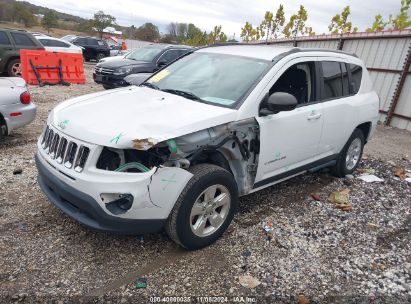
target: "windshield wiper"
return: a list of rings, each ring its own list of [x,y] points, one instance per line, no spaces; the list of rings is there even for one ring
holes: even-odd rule
[[[147,82],[142,82],[144,83],[140,84],[140,86],[145,86],[156,90],[160,90],[159,87],[151,83]]]
[[[184,97],[188,99],[194,100],[198,100],[200,101],[203,100],[194,94],[193,93],[180,90],[172,89],[163,89],[162,91],[177,95]]]

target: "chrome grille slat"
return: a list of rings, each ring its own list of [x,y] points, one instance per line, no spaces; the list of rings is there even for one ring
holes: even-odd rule
[[[90,152],[89,148],[85,147],[86,146],[81,146],[78,153],[75,164],[74,169],[77,172],[81,172],[84,168],[84,166]]]
[[[55,133],[50,149],[50,156],[53,160],[54,159],[56,155],[56,151],[60,140],[60,136],[56,133]]]
[[[50,129],[49,130],[49,126],[47,126],[43,134],[43,138],[42,139],[41,144],[43,147],[45,143],[48,136],[48,133]]]
[[[48,137],[46,143],[46,153],[49,154],[53,138],[54,138],[54,131],[52,130],[50,130],[48,134]]]
[[[58,147],[56,155],[56,161],[61,164],[63,161],[65,154],[67,146],[67,139],[63,137],[62,137],[60,141],[59,147]]]
[[[50,158],[56,161],[57,163],[62,164],[67,168],[70,169],[74,168],[75,171],[79,173],[82,172],[90,154],[90,148],[81,144],[76,143],[74,140],[69,140],[63,135],[54,130],[48,126],[47,126],[44,132],[40,145],[44,150],[46,154],[49,154]]]
[[[73,163],[75,159],[77,150],[77,145],[76,143],[71,141],[68,146],[66,154],[64,160],[64,165],[65,167],[70,169],[73,167]]]

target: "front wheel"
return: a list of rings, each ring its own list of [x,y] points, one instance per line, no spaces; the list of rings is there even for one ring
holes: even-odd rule
[[[166,223],[166,230],[168,234],[175,242],[188,249],[192,250],[201,248],[210,245],[220,237],[230,224],[236,211],[238,203],[238,194],[237,185],[231,173],[220,167],[209,164],[203,164],[192,167],[190,170],[194,175],[187,184],[178,199]]]
[[[337,163],[331,172],[338,177],[343,177],[346,175],[351,174],[355,171],[359,164],[363,153],[364,143],[365,141],[363,132],[359,129],[355,129],[354,131],[341,152],[337,160]]]

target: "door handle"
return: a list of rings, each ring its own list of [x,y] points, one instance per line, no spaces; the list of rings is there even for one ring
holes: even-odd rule
[[[318,119],[323,115],[320,113],[316,113],[318,114],[312,114],[307,117],[308,120],[314,120]]]

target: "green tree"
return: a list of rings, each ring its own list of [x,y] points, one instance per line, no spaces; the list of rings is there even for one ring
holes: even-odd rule
[[[160,36],[159,31],[157,26],[151,23],[146,23],[136,29],[135,37],[140,40],[154,42],[159,40]]]
[[[217,26],[214,26],[213,30],[208,34],[208,44],[211,45],[215,43],[222,42],[226,42],[227,40],[227,36],[223,31],[222,33],[222,29],[221,25]]]
[[[247,43],[251,40],[253,39],[255,29],[254,31],[252,24],[247,21],[246,22],[243,28],[241,28],[241,32],[240,35],[241,39]]]
[[[274,22],[273,16],[274,18],[273,12],[267,11],[266,12],[264,18],[260,26],[260,30],[261,36],[265,36],[266,43],[267,42],[268,42],[273,26],[273,20]]]
[[[183,41],[183,44],[194,46],[204,46],[208,44],[208,36],[206,32],[204,31],[205,32],[200,32],[196,33],[194,37],[188,39]]]
[[[275,19],[273,20],[272,29],[272,34],[275,40],[277,37],[281,30],[281,27],[284,26],[285,20],[284,6],[281,3],[280,5],[276,12]]]
[[[286,38],[294,37],[294,38],[299,34],[303,35],[305,32],[306,27],[305,26],[305,22],[307,21],[308,17],[307,12],[303,5],[300,5],[299,11],[295,14],[291,16],[289,21],[284,28],[283,32]]]
[[[58,24],[58,19],[54,12],[52,10],[48,10],[46,14],[44,16],[41,21],[41,23],[44,29],[46,29],[48,33],[49,33],[52,28],[57,26]]]
[[[373,23],[371,27],[366,29],[367,32],[376,32],[384,30],[385,28],[389,23],[389,21],[385,22],[381,14],[377,14],[379,15],[376,15]]]
[[[36,19],[34,15],[21,3],[20,2],[16,2],[12,4],[11,13],[11,20],[20,23],[24,24],[25,27],[30,27],[36,24]]]
[[[114,26],[116,21],[116,18],[108,14],[106,14],[102,11],[98,11],[98,12],[94,14],[94,19],[92,19],[93,26],[96,32],[99,34],[100,38],[102,38],[103,34],[105,28],[112,26]]]
[[[336,34],[341,34],[341,35],[348,32],[356,32],[357,28],[353,29],[352,22],[348,21],[348,17],[350,14],[350,6],[346,6],[341,13],[342,14],[337,14],[332,18],[331,23],[328,28],[331,33]]]
[[[411,21],[409,13],[410,8],[411,4],[411,0],[401,0],[401,6],[400,13],[394,18],[390,18],[390,22],[394,30],[397,30],[406,28],[411,27]]]

